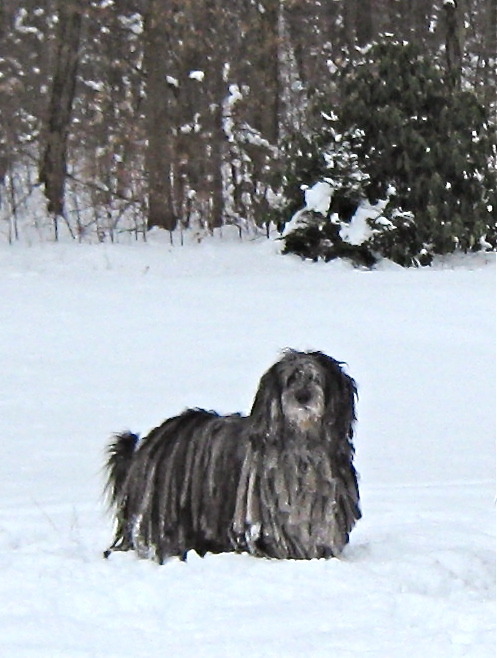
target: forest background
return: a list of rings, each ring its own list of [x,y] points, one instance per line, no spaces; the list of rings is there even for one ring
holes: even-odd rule
[[[154,226],[172,231],[193,227],[208,231],[232,223],[242,232],[285,225],[304,202],[302,188],[323,180],[332,187],[329,207],[310,213],[314,228],[335,217],[348,222],[363,198],[374,204],[397,191],[389,213],[377,227],[374,248],[404,265],[431,246],[437,252],[476,248],[495,249],[496,96],[497,0],[306,0],[46,0],[2,0],[0,14],[0,232],[10,243],[19,238],[19,219],[29,211],[30,220],[41,233],[49,227],[56,240],[61,228],[79,240],[115,241],[128,232],[142,238]],[[314,253],[308,240],[294,250],[307,257],[328,257],[318,250],[340,239],[335,229]],[[392,231],[409,234],[401,254],[392,247]],[[373,86],[379,81],[380,102]]]

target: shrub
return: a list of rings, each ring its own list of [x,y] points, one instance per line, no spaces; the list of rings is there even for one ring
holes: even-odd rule
[[[309,142],[307,172],[312,172],[315,180],[327,180],[333,188],[334,194],[328,213],[319,220],[324,226],[336,210],[348,202],[348,213],[341,213],[340,218],[348,220],[364,197],[372,204],[389,197],[382,219],[371,220],[371,234],[366,245],[370,250],[404,265],[429,263],[433,254],[444,254],[458,250],[479,249],[482,244],[495,248],[497,232],[496,223],[497,194],[495,180],[496,145],[486,111],[474,94],[453,87],[445,81],[443,72],[413,44],[398,43],[387,39],[371,48],[361,63],[344,69],[341,80],[342,102],[338,110],[339,118],[330,129],[330,117],[324,114],[323,135]],[[294,182],[300,177],[298,157],[290,167]],[[286,250],[291,251],[292,240],[286,236]],[[288,209],[294,212],[295,204]]]

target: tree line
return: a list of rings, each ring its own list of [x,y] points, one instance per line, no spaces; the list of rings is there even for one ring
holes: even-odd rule
[[[399,43],[416,44],[444,73],[448,95],[454,87],[470,91],[490,116],[489,130],[495,130],[497,9],[495,0],[229,0],[48,0],[41,4],[32,0],[4,0],[0,8],[0,197],[2,216],[8,226],[9,239],[16,238],[16,218],[35,190],[44,190],[47,215],[57,235],[61,221],[76,238],[95,233],[101,240],[116,239],[121,230],[143,235],[154,225],[172,231],[179,227],[200,226],[210,230],[228,223],[243,229],[285,220],[282,191],[292,152],[288,145],[301,135],[308,139],[321,129],[323,111],[344,105],[344,72],[363,60],[371,45],[392,34]]]

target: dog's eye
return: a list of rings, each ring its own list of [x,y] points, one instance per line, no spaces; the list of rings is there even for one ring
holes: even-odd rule
[[[295,373],[291,373],[293,374],[289,375],[286,381],[286,387],[288,388],[290,387],[296,382],[297,378],[296,374]]]
[[[308,374],[307,378],[307,382],[309,383],[316,384],[321,386],[322,384],[322,380],[320,374],[316,372],[312,372]]]
[[[322,385],[322,380],[319,372],[312,370],[307,370],[305,369],[300,371],[291,373],[287,378],[285,382],[286,387],[289,388],[297,386],[305,386],[311,384],[316,384],[320,386]]]

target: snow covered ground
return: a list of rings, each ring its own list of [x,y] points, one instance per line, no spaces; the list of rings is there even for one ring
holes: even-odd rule
[[[451,260],[429,269],[406,271],[392,265],[371,272],[355,270],[343,263],[314,264],[278,254],[276,242],[240,240],[225,237],[173,248],[157,236],[145,245],[0,245],[0,335],[2,446],[0,465],[0,656],[19,658],[204,657],[375,657],[492,658],[495,654],[495,267],[493,256]],[[190,556],[187,564],[174,560],[161,567],[128,554],[114,554],[108,562],[100,556],[112,537],[112,524],[101,499],[104,447],[111,432],[129,428],[144,433],[163,419],[195,404],[223,412],[248,410],[261,375],[286,347],[322,350],[347,363],[359,386],[356,465],[360,473],[364,517],[354,530],[342,560],[299,562],[267,561],[242,555]]]

